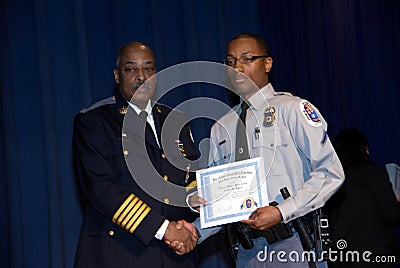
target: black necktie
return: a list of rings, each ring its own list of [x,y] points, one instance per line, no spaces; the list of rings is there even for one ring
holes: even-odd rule
[[[139,113],[139,117],[144,121],[142,122],[147,122],[147,117],[148,113],[146,111],[142,111]]]
[[[245,102],[247,101],[243,101],[241,105],[241,109],[242,109],[237,125],[236,132],[236,146],[235,161],[245,160],[250,158],[249,150],[247,141],[246,128],[246,116],[249,105]]]
[[[241,105],[241,110],[242,110],[237,123],[236,136],[236,146],[235,161],[245,160],[250,158],[248,145],[247,141],[246,126],[246,117],[249,106],[244,100]],[[235,243],[237,245],[240,243],[245,249],[249,249],[253,248],[254,244],[251,236],[249,228],[246,224],[239,222],[233,222],[235,223],[225,225],[225,235],[231,237],[236,237],[231,241],[227,241],[231,249]],[[232,248],[233,255],[237,256],[237,251]]]
[[[145,139],[149,142],[154,143],[154,145],[158,146],[157,140],[156,140],[154,131],[153,130],[149,123],[148,124],[147,119],[148,113],[145,111],[141,111],[139,114],[139,116],[146,125]]]

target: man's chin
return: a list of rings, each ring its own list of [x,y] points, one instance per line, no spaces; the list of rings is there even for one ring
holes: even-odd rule
[[[154,94],[155,90],[154,90],[151,88],[144,86],[143,86],[136,89],[132,90],[133,93],[132,98],[134,98],[140,100],[147,99],[151,98]]]
[[[255,86],[254,85],[254,84],[248,82],[236,83],[234,81],[233,86],[233,87],[236,93],[240,95],[242,95],[249,91],[250,91],[251,87]]]

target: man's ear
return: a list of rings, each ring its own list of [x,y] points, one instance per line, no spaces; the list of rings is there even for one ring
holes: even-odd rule
[[[268,73],[270,72],[272,68],[273,60],[271,57],[268,57],[264,59],[265,72]]]
[[[119,73],[117,69],[114,69],[113,74],[114,72],[114,77],[115,83],[119,84]]]

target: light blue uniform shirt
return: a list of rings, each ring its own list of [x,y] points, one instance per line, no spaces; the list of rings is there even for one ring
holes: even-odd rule
[[[246,128],[250,154],[250,158],[263,157],[267,184],[266,182],[269,201],[275,201],[279,203],[278,207],[285,223],[304,215],[324,205],[327,200],[335,193],[344,180],[344,172],[338,157],[327,135],[327,124],[317,109],[306,100],[293,96],[289,93],[276,93],[270,83],[261,89],[248,100],[251,105],[247,113],[246,122]],[[236,126],[240,105],[236,105],[232,111],[225,115],[213,125],[210,135],[211,142],[210,155],[210,165],[214,166],[233,162],[235,158],[235,140]],[[202,236],[201,241],[218,231],[218,227],[201,230],[199,222],[195,222]],[[284,201],[279,190],[286,186],[292,196]]]

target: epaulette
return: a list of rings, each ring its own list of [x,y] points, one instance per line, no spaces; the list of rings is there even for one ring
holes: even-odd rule
[[[98,101],[87,108],[82,108],[80,111],[80,113],[85,113],[89,111],[104,105],[113,104],[117,103],[116,102],[114,95],[113,97],[111,97]]]
[[[275,95],[273,96],[280,96],[284,95],[289,96],[293,96],[291,93],[287,92],[277,92],[273,94]]]

